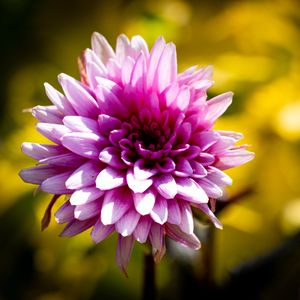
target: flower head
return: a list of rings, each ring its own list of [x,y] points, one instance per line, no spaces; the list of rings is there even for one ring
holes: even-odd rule
[[[253,153],[247,151],[245,146],[234,146],[242,137],[241,133],[213,130],[214,123],[232,102],[232,93],[224,93],[207,101],[207,90],[213,83],[211,79],[212,67],[199,69],[192,67],[178,74],[175,44],[164,41],[162,37],[158,38],[151,50],[140,36],[134,36],[130,41],[124,34],[118,37],[115,52],[101,34],[94,33],[92,37],[92,49],[86,49],[80,59],[81,81],[61,73],[58,78],[64,94],[45,83],[46,92],[53,106],[37,106],[32,109],[33,116],[38,119],[37,130],[54,143],[49,144],[23,143],[22,148],[24,153],[38,160],[38,166],[20,171],[20,175],[24,181],[39,185],[40,190],[54,195],[43,220],[43,227],[47,226],[52,205],[60,195],[66,195],[66,200],[56,213],[55,218],[58,223],[67,223],[60,236],[73,236],[91,227],[91,237],[97,244],[113,232],[118,233],[117,264],[125,271],[135,240],[141,243],[150,242],[155,260],[159,262],[165,251],[165,240],[166,236],[190,248],[199,249],[200,242],[194,233],[192,206],[200,210],[210,218],[217,228],[222,226],[209,208],[209,200],[222,197],[224,187],[231,184],[231,178],[222,171],[243,164],[253,158]]]

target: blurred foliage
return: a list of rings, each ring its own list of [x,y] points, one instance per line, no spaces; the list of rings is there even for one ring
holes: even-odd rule
[[[233,104],[225,115],[217,124],[217,128],[244,132],[246,141],[256,153],[254,162],[227,172],[234,178],[234,184],[228,191],[229,198],[248,189],[252,190],[221,211],[219,216],[224,225],[224,231],[212,230],[210,234],[204,234],[206,229],[198,229],[199,235],[203,235],[203,251],[191,252],[170,243],[169,252],[157,269],[157,281],[160,299],[181,299],[183,286],[201,294],[201,283],[206,265],[203,259],[209,250],[211,279],[222,287],[229,280],[230,286],[234,288],[234,272],[247,262],[263,261],[265,266],[274,270],[273,278],[268,272],[263,279],[252,272],[245,276],[235,276],[241,280],[245,278],[249,286],[255,286],[256,280],[265,280],[267,287],[260,285],[252,299],[278,299],[288,291],[289,299],[300,295],[299,283],[293,284],[300,275],[299,259],[287,259],[284,255],[276,256],[276,266],[267,256],[279,247],[292,247],[287,241],[299,232],[300,223],[300,4],[298,0],[226,1],[161,0],[157,1],[122,0],[100,1],[1,0],[0,5],[0,21],[2,69],[0,76],[0,97],[1,101],[0,120],[0,188],[1,192],[0,211],[0,299],[74,300],[81,299],[137,299],[141,293],[143,264],[142,246],[136,246],[129,267],[129,280],[115,266],[114,257],[116,239],[115,235],[95,247],[87,233],[71,239],[57,238],[62,227],[52,222],[47,232],[40,233],[40,220],[50,198],[42,193],[33,198],[33,187],[21,182],[17,174],[20,169],[32,165],[33,161],[20,153],[20,144],[24,141],[43,141],[35,131],[33,117],[21,111],[35,105],[49,103],[43,89],[43,82],[47,81],[57,86],[56,75],[62,72],[78,77],[76,59],[83,49],[90,46],[89,37],[93,31],[102,32],[114,46],[117,35],[123,32],[128,35],[141,34],[151,45],[159,34],[176,43],[180,70],[195,64],[204,65],[213,64],[215,68],[215,85],[210,92],[210,96],[230,90],[235,93]],[[285,280],[279,281],[277,276],[285,276]],[[299,245],[299,238],[293,240]]]

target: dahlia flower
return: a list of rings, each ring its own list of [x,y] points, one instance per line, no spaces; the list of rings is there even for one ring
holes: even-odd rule
[[[212,129],[216,119],[223,114],[232,101],[232,92],[225,93],[208,100],[206,91],[213,85],[211,66],[200,69],[192,67],[181,73],[177,72],[176,46],[159,37],[150,52],[142,36],[135,36],[130,40],[124,35],[118,36],[115,52],[102,35],[95,32],[92,36],[92,49],[86,49],[79,60],[81,80],[77,80],[65,74],[59,74],[58,80],[62,88],[63,94],[45,82],[46,93],[53,105],[32,107],[32,114],[38,121],[36,129],[53,143],[48,144],[22,143],[23,152],[38,161],[37,166],[22,170],[19,175],[26,182],[38,185],[37,189],[54,195],[46,211],[42,224],[43,229],[48,225],[53,204],[61,195],[65,195],[65,201],[55,214],[57,223],[67,223],[60,236],[74,236],[90,228],[93,241],[97,244],[115,231],[118,236],[116,263],[125,272],[135,241],[151,244],[155,262],[159,261],[165,253],[166,236],[187,247],[198,250],[200,242],[194,233],[193,208],[202,211],[218,229],[222,226],[211,210],[210,200],[222,197],[224,188],[232,183],[231,178],[222,171],[243,164],[253,158],[253,153],[246,150],[246,145],[236,146],[236,142],[242,138],[242,134],[229,131],[219,131]]]

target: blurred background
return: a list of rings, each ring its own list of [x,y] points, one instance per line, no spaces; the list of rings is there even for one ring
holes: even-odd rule
[[[63,227],[53,221],[45,232],[40,231],[40,220],[51,197],[44,194],[33,195],[34,186],[23,183],[17,174],[21,168],[33,166],[34,161],[21,154],[20,145],[23,141],[41,142],[42,138],[34,130],[35,119],[21,110],[37,105],[49,105],[42,85],[46,81],[57,87],[57,75],[63,72],[78,78],[77,58],[83,49],[90,47],[90,37],[93,31],[101,32],[113,46],[119,33],[142,35],[151,46],[160,34],[177,45],[179,70],[195,64],[202,66],[213,64],[215,85],[210,91],[210,97],[225,91],[234,91],[234,103],[217,124],[217,128],[244,132],[246,142],[256,154],[255,160],[227,173],[233,177],[234,183],[228,190],[228,197],[233,203],[220,208],[218,215],[224,225],[223,231],[200,225],[196,229],[203,242],[203,249],[195,253],[168,243],[168,252],[157,269],[158,299],[183,299],[189,289],[200,297],[224,295],[239,299],[300,299],[300,86],[300,2],[296,0],[227,1],[165,0],[156,1],[124,0],[97,1],[25,0],[0,0],[1,67],[0,80],[0,192],[0,299],[76,300],[81,299],[140,299],[143,273],[143,246],[136,245],[128,270],[128,279],[120,272],[115,263],[116,235],[94,247],[88,232],[71,239],[57,237]]]

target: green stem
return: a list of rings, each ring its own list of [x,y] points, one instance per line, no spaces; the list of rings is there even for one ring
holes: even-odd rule
[[[156,294],[155,273],[155,265],[153,257],[151,253],[145,253],[144,256],[144,276],[142,300],[155,300],[156,298]]]

